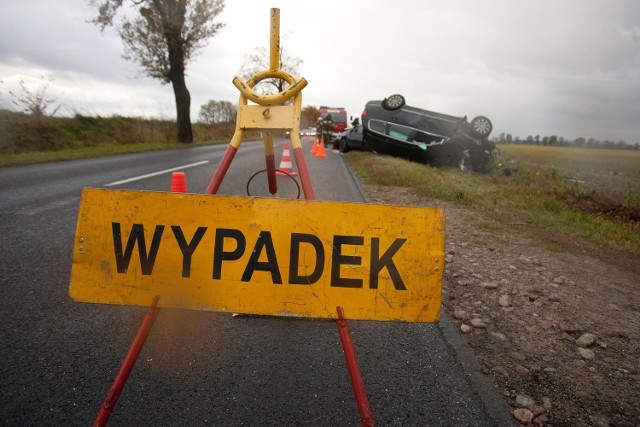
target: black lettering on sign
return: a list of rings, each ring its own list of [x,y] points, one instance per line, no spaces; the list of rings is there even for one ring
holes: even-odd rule
[[[318,281],[322,275],[325,258],[324,251],[321,240],[317,237],[313,235],[301,233],[292,233],[291,236],[290,263],[288,284],[295,284],[309,285]],[[299,274],[300,247],[302,243],[310,244],[315,251],[316,262],[313,270],[310,274],[305,276]]]
[[[207,227],[198,227],[190,243],[187,243],[182,230],[180,226],[173,225],[171,227],[175,237],[183,256],[182,273],[182,277],[190,277],[191,259],[196,248],[207,230]]]
[[[342,254],[342,245],[357,245],[362,246],[364,243],[364,237],[360,236],[344,236],[336,235],[333,240],[333,247],[331,265],[331,286],[337,287],[354,288],[362,288],[363,284],[362,279],[346,278],[340,277],[340,265],[361,265],[362,258],[359,256],[348,256]]]
[[[232,261],[240,259],[244,252],[246,247],[246,239],[240,230],[222,228],[216,229],[216,233],[214,241],[213,266],[213,279],[221,279],[222,261]],[[236,240],[236,248],[232,251],[224,251],[224,242],[225,238]]]
[[[381,270],[386,267],[396,290],[406,290],[404,283],[394,263],[392,258],[406,241],[407,239],[396,238],[387,250],[381,257],[379,256],[380,250],[380,245],[379,238],[372,238],[371,247],[370,285],[371,289],[378,289],[378,275]]]
[[[123,252],[121,229],[121,223],[112,223],[112,231],[117,269],[118,273],[127,273],[134,247],[137,242],[139,255],[141,266],[142,275],[151,275],[159,248],[160,242],[164,229],[164,225],[156,225],[151,245],[147,253],[144,230],[142,224],[133,224],[132,228],[127,241],[126,247]]]
[[[282,284],[282,280],[277,261],[275,250],[270,231],[261,231],[253,250],[247,265],[242,276],[241,281],[246,282],[250,282],[254,271],[262,271],[271,272],[272,280],[273,284]],[[263,250],[266,251],[267,260],[263,262],[258,261]]]

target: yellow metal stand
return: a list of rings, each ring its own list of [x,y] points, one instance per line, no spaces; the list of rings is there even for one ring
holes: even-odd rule
[[[277,192],[277,188],[273,138],[273,130],[289,131],[295,160],[299,171],[303,191],[306,199],[310,200],[315,198],[301,144],[299,133],[302,98],[301,92],[308,82],[303,78],[297,79],[279,68],[280,60],[280,42],[279,38],[280,12],[278,8],[271,8],[270,54],[270,68],[256,73],[245,82],[241,77],[237,76],[233,79],[233,83],[240,92],[235,132],[225,154],[218,167],[206,191],[207,194],[216,194],[223,179],[242,141],[246,129],[257,129],[262,130],[264,143],[269,192],[274,196]],[[269,78],[281,79],[287,82],[289,86],[281,92],[271,95],[266,95],[258,93],[253,89],[258,82]],[[258,105],[248,105],[249,100]]]

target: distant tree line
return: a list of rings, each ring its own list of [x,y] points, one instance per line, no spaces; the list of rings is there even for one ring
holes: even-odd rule
[[[509,133],[501,133],[492,140],[497,144],[541,145],[544,146],[559,146],[564,147],[587,148],[627,149],[640,149],[640,143],[629,144],[621,140],[617,142],[607,140],[601,141],[594,138],[588,138],[580,137],[573,139],[567,139],[554,135],[548,136],[530,135],[525,138],[514,137]]]
[[[227,101],[221,101],[211,100],[200,107],[199,118],[200,122],[208,124],[231,123],[235,123],[237,112],[237,105]]]
[[[235,124],[237,113],[237,104],[227,101],[211,100],[204,104],[200,107],[199,118],[199,122],[207,124]],[[301,117],[300,128],[311,127],[316,126],[316,119],[319,111],[317,107],[308,105],[304,107],[301,112]]]

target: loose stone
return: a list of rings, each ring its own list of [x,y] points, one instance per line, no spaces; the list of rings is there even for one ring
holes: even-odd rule
[[[502,295],[501,295],[498,301],[499,305],[502,307],[509,307],[511,304],[511,297],[508,295],[504,294]]]
[[[469,318],[469,315],[467,311],[459,309],[460,310],[455,310],[453,314],[453,317],[459,320],[465,320]]]
[[[535,400],[529,396],[527,395],[522,394],[518,394],[516,397],[516,402],[519,406],[523,407],[527,407],[535,404]]]
[[[596,339],[595,335],[594,335],[590,333],[586,333],[582,335],[576,340],[576,344],[580,347],[588,347],[594,343]]]
[[[486,326],[486,325],[482,319],[478,318],[475,318],[470,321],[471,325],[472,326],[476,328],[485,328]]]
[[[587,360],[591,360],[595,358],[595,354],[592,350],[580,347],[578,350],[579,353],[582,358]]]
[[[507,339],[506,335],[502,334],[504,333],[496,332],[492,332],[490,336],[500,341],[506,341]]]
[[[529,410],[524,408],[520,408],[513,411],[513,415],[516,420],[522,423],[528,424],[529,422],[530,424],[533,419],[533,413]]]

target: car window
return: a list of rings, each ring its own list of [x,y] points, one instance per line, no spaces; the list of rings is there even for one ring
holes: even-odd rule
[[[431,134],[423,131],[417,131],[414,137],[414,142],[419,144],[422,143],[429,145],[439,145],[444,142],[445,138],[440,135]]]
[[[393,138],[404,142],[412,140],[411,136],[416,133],[416,129],[398,125],[390,124],[389,126],[388,135]]]
[[[405,126],[395,124],[379,120],[373,119],[369,121],[369,129],[372,131],[383,134],[400,141],[407,142],[412,142],[413,138],[417,131],[417,129]]]
[[[386,134],[385,130],[386,126],[386,122],[384,122],[377,120],[373,120],[373,119],[369,121],[369,129],[372,131],[383,134]]]
[[[440,135],[433,134],[410,127],[398,125],[380,120],[371,119],[368,125],[369,129],[374,132],[386,135],[394,139],[415,145],[426,151],[428,146],[439,145],[443,144],[446,138]]]

